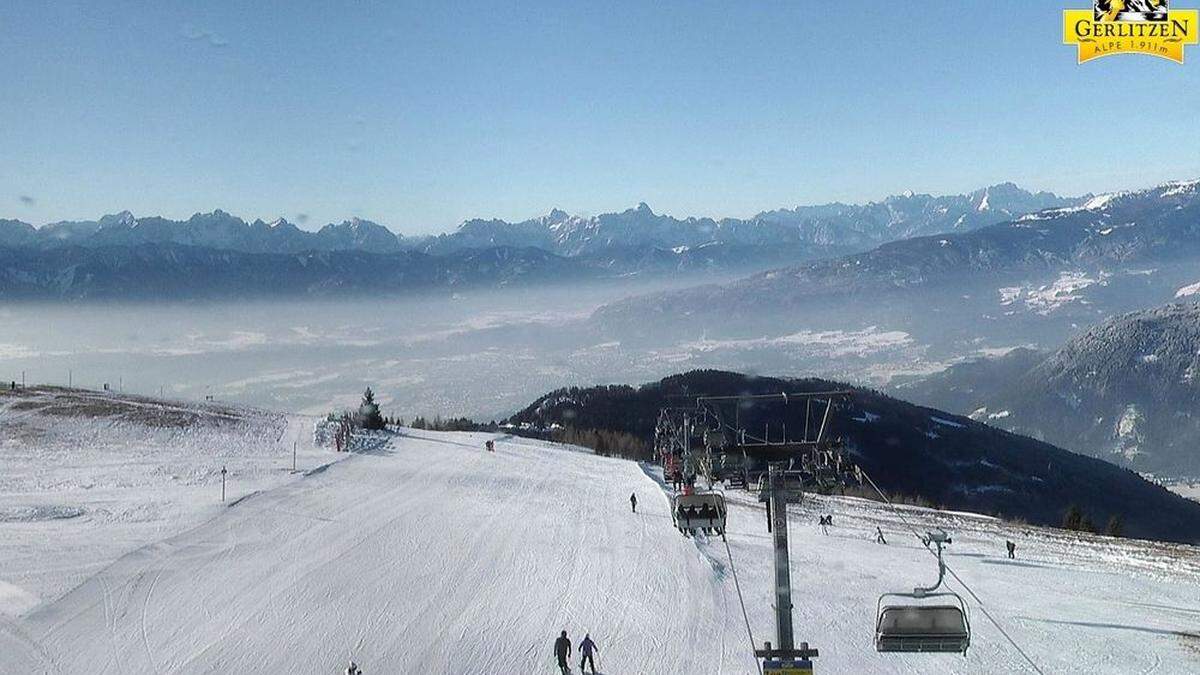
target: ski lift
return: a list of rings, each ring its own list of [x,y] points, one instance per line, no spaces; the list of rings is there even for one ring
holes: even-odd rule
[[[938,562],[939,576],[936,584],[928,588],[918,587],[911,593],[885,593],[878,599],[875,644],[878,652],[913,652],[966,653],[970,643],[970,626],[967,608],[961,596],[951,591],[936,592],[942,585],[946,573],[941,548],[952,541],[943,530],[937,533],[930,532],[923,540],[926,546],[935,543]],[[888,597],[911,599],[903,604],[883,604]],[[923,602],[930,599],[953,599],[953,602]]]
[[[722,494],[715,492],[679,494],[672,499],[672,516],[676,526],[684,535],[700,530],[712,530],[719,534],[724,534],[726,523],[727,510],[725,500]]]

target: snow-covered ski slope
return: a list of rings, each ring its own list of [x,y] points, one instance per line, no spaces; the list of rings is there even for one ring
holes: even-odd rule
[[[721,541],[686,539],[671,528],[667,497],[651,469],[541,442],[500,437],[492,454],[481,448],[490,435],[409,431],[371,452],[353,455],[241,499],[197,526],[126,554],[59,598],[6,621],[0,631],[0,672],[95,673],[335,673],[352,657],[369,673],[553,673],[552,639],[565,628],[575,642],[589,631],[600,647],[600,670],[606,673],[756,673],[728,557]],[[1014,527],[987,518],[906,508],[904,517],[923,526],[943,526],[953,535],[949,561],[1044,672],[1184,673],[1200,670],[1200,561],[1194,548],[1140,543]],[[894,514],[878,503],[842,498],[815,498],[794,509],[791,547],[797,636],[820,649],[817,673],[987,673],[1028,671],[1023,660],[975,608],[973,645],[966,655],[879,655],[871,647],[877,594],[933,580],[935,563]],[[746,493],[731,493],[729,540],[756,640],[772,639],[771,544],[761,507]],[[815,526],[816,515],[831,512],[835,525],[826,536]],[[1017,541],[1017,560],[1005,557],[1004,539]],[[639,496],[638,513],[630,513],[629,493]],[[877,524],[890,544],[873,543]]]

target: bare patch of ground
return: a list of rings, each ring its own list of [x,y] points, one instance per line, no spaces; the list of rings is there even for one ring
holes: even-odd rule
[[[24,389],[0,391],[0,405],[12,413],[34,413],[55,417],[104,418],[158,428],[190,428],[199,426],[214,427],[243,424],[255,413],[214,403],[176,402],[107,391],[95,391],[57,387],[33,387]]]

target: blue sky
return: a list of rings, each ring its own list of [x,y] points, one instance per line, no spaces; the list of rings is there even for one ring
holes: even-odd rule
[[[178,217],[218,207],[247,218],[307,215],[309,229],[357,214],[406,233],[445,231],[468,217],[528,218],[558,207],[580,214],[619,210],[645,200],[657,211],[678,215],[748,216],[763,209],[836,200],[863,201],[908,189],[934,193],[959,192],[1004,180],[1065,193],[1108,190],[1200,175],[1200,49],[1191,46],[1186,65],[1126,54],[1077,66],[1072,47],[1061,44],[1061,9],[1055,2],[527,2],[523,3],[97,2],[16,2],[0,6],[0,216],[34,222],[87,218],[121,210]]]

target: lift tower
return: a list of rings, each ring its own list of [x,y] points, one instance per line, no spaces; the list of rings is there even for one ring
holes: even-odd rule
[[[801,502],[804,490],[833,491],[858,475],[856,468],[842,456],[840,441],[827,439],[835,402],[849,398],[853,392],[845,390],[807,392],[697,396],[695,407],[664,408],[660,413],[655,436],[655,452],[663,461],[664,475],[686,483],[693,474],[704,474],[710,481],[740,479],[749,488],[751,463],[767,467],[758,478],[759,499],[767,505],[767,526],[773,537],[775,580],[775,640],[755,649],[755,656],[762,659],[762,675],[813,675],[812,659],[819,655],[806,641],[796,645],[793,630],[787,514],[787,505]],[[758,405],[795,405],[804,404],[804,420],[789,436],[786,409],[772,434],[772,423],[756,415],[764,424],[761,437],[750,432],[743,424],[743,408]]]
[[[793,631],[787,512],[787,505],[800,502],[802,498],[802,484],[796,472],[788,472],[784,463],[773,463],[768,466],[768,471],[760,490],[759,499],[767,504],[768,529],[773,535],[774,554],[776,641],[774,646],[769,642],[765,643],[764,648],[755,650],[756,656],[764,659],[763,666],[763,675],[812,675],[812,659],[819,655],[818,650],[803,642],[796,648]]]

